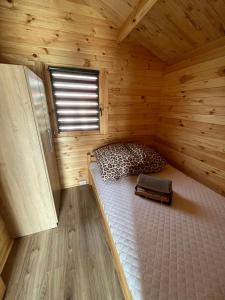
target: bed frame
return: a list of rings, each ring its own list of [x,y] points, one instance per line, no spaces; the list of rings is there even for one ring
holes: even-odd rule
[[[92,162],[96,161],[95,155],[94,154],[89,152],[88,154],[87,152],[88,173],[89,177],[89,183],[92,187],[95,194],[97,200],[97,204],[100,212],[101,213],[102,221],[106,235],[107,241],[114,260],[114,265],[118,275],[119,280],[125,300],[131,300],[133,299],[126,279],[122,265],[120,261],[119,255],[116,248],[110,229],[109,225],[106,218],[103,207],[98,194],[97,191],[92,175],[89,169],[89,164]]]

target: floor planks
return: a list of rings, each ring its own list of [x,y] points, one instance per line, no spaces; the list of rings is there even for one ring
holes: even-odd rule
[[[65,189],[62,196],[62,204],[58,228],[50,230],[19,239],[16,242],[3,274],[4,279],[8,286],[5,299],[10,300],[14,299],[19,300],[87,300],[122,300],[123,298],[116,273],[113,264],[112,257],[107,244],[99,214],[91,187],[87,186]]]

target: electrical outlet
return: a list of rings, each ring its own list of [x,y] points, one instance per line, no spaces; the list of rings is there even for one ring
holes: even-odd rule
[[[79,180],[79,185],[82,186],[83,185],[87,185],[87,181],[85,180],[81,180],[80,182]]]

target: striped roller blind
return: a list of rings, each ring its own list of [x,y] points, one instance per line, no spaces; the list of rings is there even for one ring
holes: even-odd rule
[[[58,126],[58,132],[73,131],[82,131],[99,130],[99,71],[73,68],[72,68],[49,67],[55,110]]]

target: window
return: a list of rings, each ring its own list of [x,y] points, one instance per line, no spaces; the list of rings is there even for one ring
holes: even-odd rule
[[[73,68],[49,67],[53,97],[55,111],[58,129],[58,132],[79,131],[83,131],[100,130],[100,125],[99,88],[99,72],[94,70],[90,70]]]

